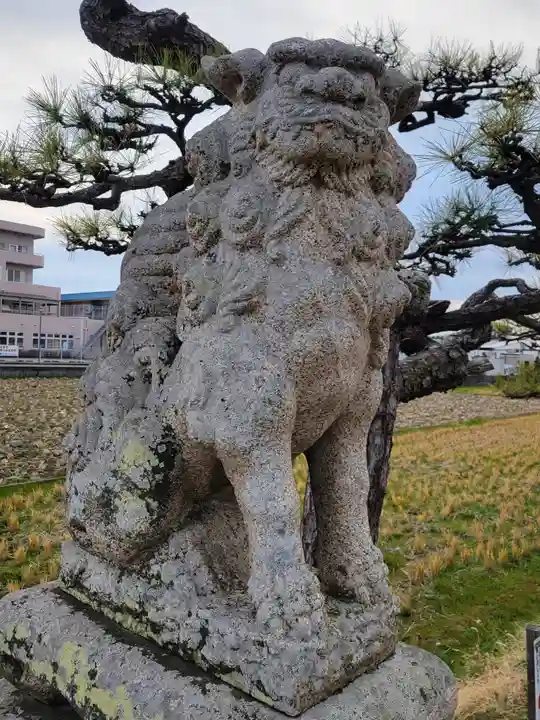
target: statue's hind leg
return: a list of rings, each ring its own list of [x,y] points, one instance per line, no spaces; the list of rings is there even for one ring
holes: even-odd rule
[[[353,599],[369,607],[392,601],[387,579],[387,570],[380,551],[372,544],[368,520],[367,501],[369,486],[366,451],[367,438],[372,419],[379,402],[381,391],[381,372],[371,370],[364,381],[361,391],[349,408],[328,430],[307,454],[317,519],[317,542],[315,554],[315,562],[323,588],[331,595]]]

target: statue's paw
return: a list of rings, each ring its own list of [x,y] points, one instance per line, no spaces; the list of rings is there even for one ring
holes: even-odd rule
[[[383,605],[390,606],[395,603],[388,581],[388,570],[382,559],[382,553],[374,547],[369,551],[365,552],[361,558],[340,559],[340,563],[332,568],[331,575],[324,578],[323,583],[328,594],[334,597],[353,601],[361,605],[367,610]]]
[[[250,584],[250,592],[256,608],[258,623],[273,635],[306,641],[313,637],[322,635],[326,627],[324,608],[324,597],[321,591],[318,579],[305,563],[297,563],[285,572],[266,574],[264,578],[254,576]]]
[[[388,581],[387,574],[380,571],[366,570],[363,568],[356,570],[352,569],[344,575],[340,583],[338,595],[344,598],[349,599],[360,604],[367,610],[383,605],[389,605],[394,602]]]

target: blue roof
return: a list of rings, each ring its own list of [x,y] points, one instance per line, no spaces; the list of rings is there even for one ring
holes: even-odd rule
[[[67,302],[74,301],[81,302],[95,300],[104,300],[111,299],[115,295],[115,291],[102,291],[98,292],[74,293],[61,294],[61,302]]]

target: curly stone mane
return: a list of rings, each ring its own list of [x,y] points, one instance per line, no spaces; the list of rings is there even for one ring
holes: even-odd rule
[[[311,129],[301,119],[311,112],[312,100],[308,93],[300,98],[287,92],[278,95],[283,82],[283,62],[304,60],[311,48],[301,43],[292,53],[287,41],[273,45],[265,56],[253,50],[207,61],[207,72],[216,86],[236,102],[220,129],[220,142],[209,162],[207,146],[197,135],[188,145],[188,160],[197,191],[187,209],[187,225],[190,241],[199,258],[185,275],[178,333],[219,316],[226,327],[231,315],[253,314],[264,302],[264,288],[271,264],[283,264],[294,250],[288,240],[315,210],[319,224],[331,237],[344,240],[335,244],[328,257],[341,266],[355,258],[366,270],[363,293],[368,317],[377,317],[377,323],[386,328],[408,297],[408,292],[395,276],[393,299],[378,289],[388,285],[388,275],[414,235],[412,225],[397,207],[412,183],[415,172],[414,162],[398,145],[388,130],[389,122],[408,112],[416,97],[406,79],[394,71],[383,73],[382,63],[365,49],[360,49],[352,65],[363,71],[363,103],[359,119],[347,138],[351,152],[328,158],[320,149]],[[259,256],[257,272],[246,289],[246,254]],[[192,280],[203,275],[205,288],[196,289]],[[345,202],[348,214],[336,213],[336,205]],[[233,81],[242,79],[240,97]],[[294,146],[300,146],[302,155],[300,162]],[[310,78],[302,82],[309,87]]]

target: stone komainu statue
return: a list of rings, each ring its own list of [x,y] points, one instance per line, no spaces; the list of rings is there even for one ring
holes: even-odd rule
[[[356,673],[392,652],[394,606],[381,553],[371,542],[367,513],[366,438],[381,395],[381,367],[385,359],[390,326],[409,298],[394,266],[413,236],[413,228],[397,206],[415,178],[415,164],[398,146],[387,128],[414,110],[420,90],[367,49],[329,40],[291,39],[273,44],[265,55],[253,49],[202,61],[209,79],[232,103],[231,111],[196,135],[189,144],[188,161],[195,186],[153,211],[136,234],[123,261],[121,282],[107,318],[108,352],[84,377],[85,410],[72,434],[68,495],[69,524],[77,546],[123,570],[142,564],[176,532],[196,522],[211,508],[216,517],[233,493],[246,531],[246,593],[268,636],[321,641],[327,625],[324,596],[347,599],[391,629],[370,644],[370,661],[358,660]],[[308,457],[318,528],[314,573],[303,558],[299,505],[290,458],[300,452]],[[210,552],[201,596],[217,577],[225,591],[242,589],[242,570],[235,572],[240,585],[227,584],[223,568]],[[320,684],[335,682],[331,660],[323,664]],[[253,664],[239,672],[249,692]],[[312,682],[308,701],[316,702],[318,689]],[[270,698],[285,690],[272,690],[258,677]]]

